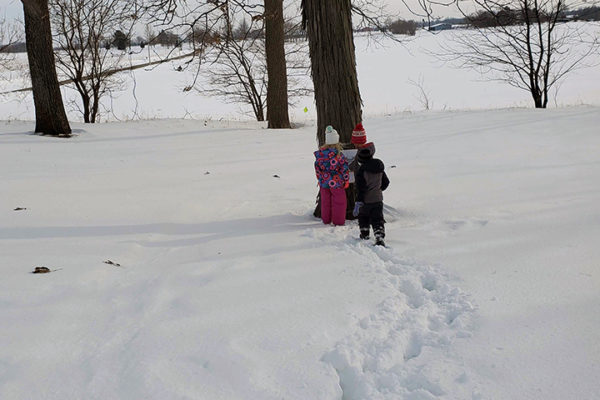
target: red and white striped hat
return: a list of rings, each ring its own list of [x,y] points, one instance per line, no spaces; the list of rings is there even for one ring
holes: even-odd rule
[[[358,123],[352,132],[351,143],[353,144],[357,144],[361,145],[366,143],[367,141],[366,133],[363,127],[362,123]]]

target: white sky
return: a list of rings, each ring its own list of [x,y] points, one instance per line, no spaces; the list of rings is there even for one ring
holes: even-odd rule
[[[0,0],[0,20],[4,15],[7,20],[11,20],[18,19],[22,20],[22,5],[20,0]],[[408,12],[405,5],[403,4],[402,0],[385,0],[388,6],[388,10],[393,13],[399,13],[406,18],[414,19],[418,20],[419,18],[415,16],[411,16]],[[415,0],[408,0],[409,4]]]
[[[20,0],[0,0],[0,18],[6,16],[6,20],[12,20],[21,16],[22,14],[22,5]]]

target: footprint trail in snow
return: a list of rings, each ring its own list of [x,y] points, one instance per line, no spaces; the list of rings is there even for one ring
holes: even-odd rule
[[[352,252],[365,261],[365,269],[386,286],[393,289],[393,294],[377,306],[375,312],[359,321],[356,331],[337,343],[336,347],[323,356],[322,361],[330,364],[338,374],[342,400],[381,400],[402,399],[417,400],[440,399],[481,399],[479,377],[467,368],[452,346],[458,340],[467,340],[472,336],[476,308],[471,303],[468,295],[453,285],[451,277],[440,267],[421,263],[398,256],[393,249],[375,246],[356,240],[357,230],[355,226],[311,230],[307,235],[333,246],[344,252]]]

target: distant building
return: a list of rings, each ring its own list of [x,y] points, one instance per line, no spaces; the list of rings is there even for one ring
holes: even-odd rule
[[[572,22],[577,21],[579,20],[578,16],[574,15],[569,15],[565,16],[560,16],[557,18],[557,22],[562,23]]]
[[[4,44],[0,43],[0,53],[23,53],[27,51],[25,42],[17,42],[19,43],[8,44]]]
[[[431,25],[428,30],[431,31],[439,31],[452,29],[452,24],[446,23],[440,23],[432,25]]]
[[[181,38],[177,34],[168,31],[162,30],[152,41],[153,44],[159,44],[163,46],[179,46],[182,42]]]
[[[362,27],[362,28],[354,30],[354,32],[364,33],[367,32],[378,32],[379,30],[380,29],[369,27]]]

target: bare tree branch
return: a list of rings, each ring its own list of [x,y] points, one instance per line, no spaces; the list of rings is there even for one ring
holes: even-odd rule
[[[567,9],[564,0],[475,0],[471,3],[475,6],[476,12],[467,14],[464,3],[455,2],[455,6],[462,14],[469,25],[469,29],[449,32],[451,39],[437,53],[438,57],[458,67],[470,67],[485,73],[489,79],[501,81],[530,93],[536,108],[544,108],[548,105],[550,89],[572,71],[588,66],[585,61],[600,48],[598,29],[591,29],[590,23],[560,23]]]
[[[118,68],[126,53],[122,51],[112,51],[113,35],[117,33],[126,39],[130,37],[142,9],[137,1],[127,0],[49,0],[52,11],[51,17],[55,32],[55,40],[58,45],[56,56],[58,67],[71,81],[81,98],[82,105],[76,109],[82,113],[85,122],[96,122],[102,97],[122,84],[115,74],[108,74],[107,72]]]
[[[0,69],[12,69],[12,63],[14,60],[14,55],[11,51],[12,46],[20,40],[22,39],[22,36],[18,29],[16,25],[7,23],[3,17],[0,21]]]
[[[205,68],[204,72],[209,83],[206,87],[195,86],[196,90],[204,94],[220,97],[227,102],[245,104],[249,105],[252,110],[252,115],[259,121],[265,120],[266,114],[267,74],[263,19],[259,17],[239,19],[239,14],[237,6],[223,11],[232,13],[222,18],[224,22],[218,35],[218,40],[214,40],[205,56],[205,64],[211,68]],[[286,57],[288,68],[288,80],[289,88],[288,92],[290,97],[307,94],[309,91],[298,86],[296,75],[308,76],[308,66],[305,55],[302,59],[295,56],[302,48],[306,48],[306,43],[289,43],[286,47]],[[237,16],[237,20],[232,17]]]

